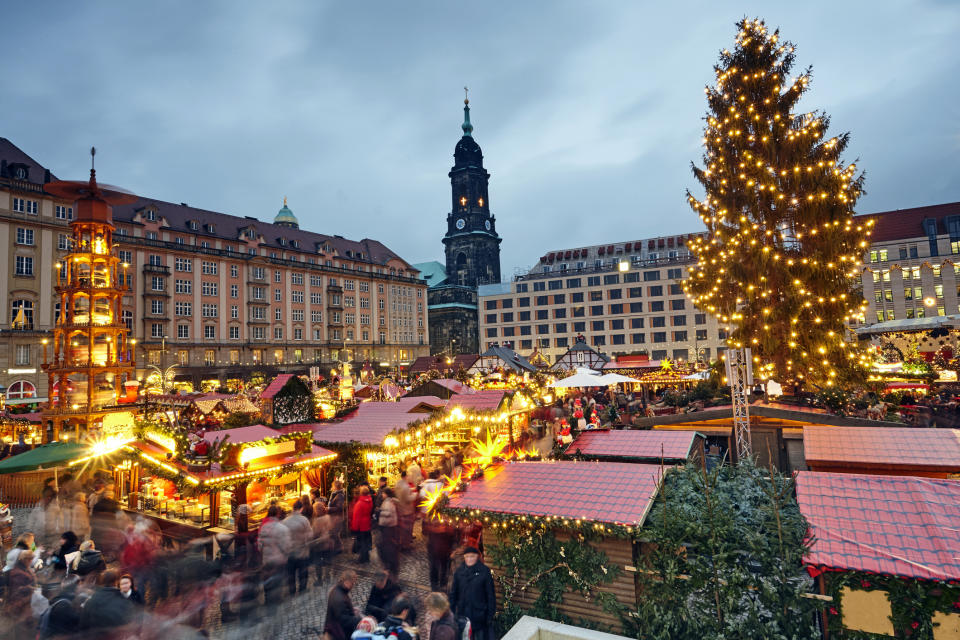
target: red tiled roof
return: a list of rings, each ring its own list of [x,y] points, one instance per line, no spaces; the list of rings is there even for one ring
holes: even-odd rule
[[[453,357],[453,362],[449,365],[446,364],[446,358],[439,356],[422,356],[417,358],[411,366],[409,372],[412,376],[427,372],[431,369],[436,369],[440,371],[458,371],[461,367],[465,370],[469,369],[478,359],[478,354],[461,354]]]
[[[812,566],[838,570],[863,571],[912,578],[938,580],[960,580],[960,481],[900,476],[866,475],[799,471],[796,478],[796,489],[800,510],[808,520],[814,541],[806,560]]]
[[[458,509],[474,509],[506,514],[548,516],[625,525],[642,525],[659,487],[661,468],[657,465],[605,462],[561,462],[514,462],[498,465],[485,473],[483,479],[472,481],[465,491],[452,494],[447,507]]]
[[[313,429],[315,442],[346,443],[354,441],[366,444],[380,445],[388,434],[426,417],[424,413],[413,412],[422,404],[441,408],[447,401],[431,396],[419,397],[402,398],[397,402],[365,402],[360,404],[355,412],[339,423],[320,423],[309,425],[299,425],[305,429]]]
[[[229,436],[228,444],[237,444],[258,441],[268,437],[277,437],[281,433],[262,424],[248,426],[222,430],[213,430],[205,432],[203,436],[206,441],[212,443],[217,440],[222,440],[225,436]],[[302,431],[308,431],[309,429],[303,427]]]
[[[857,217],[856,220],[867,219],[874,219],[875,223],[870,238],[871,242],[881,242],[913,238],[926,237],[926,232],[923,228],[923,219],[936,219],[938,234],[948,233],[943,218],[950,215],[960,215],[960,202],[954,202],[892,211],[880,212]]]
[[[473,388],[455,379],[439,379],[432,381],[435,383],[451,391],[456,394],[471,394],[476,392]]]
[[[471,394],[459,394],[452,396],[447,402],[447,406],[450,410],[454,407],[458,407],[469,410],[494,410],[498,409],[503,401],[506,392],[503,390],[487,389],[477,391]]]
[[[819,425],[807,425],[802,429],[806,463],[823,463],[838,466],[862,467],[893,467],[932,468],[960,471],[960,430],[932,428],[843,427]]]
[[[293,376],[293,374],[280,374],[260,393],[260,399],[272,399],[284,386]]]
[[[569,455],[578,452],[588,457],[613,457],[647,459],[654,461],[662,459],[669,461],[682,461],[687,459],[697,436],[696,431],[636,430],[597,430],[582,432],[580,436],[570,444],[566,451]]]

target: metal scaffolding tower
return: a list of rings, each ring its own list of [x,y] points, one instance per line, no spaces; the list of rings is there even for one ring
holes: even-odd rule
[[[737,456],[738,461],[750,457],[752,453],[752,445],[750,433],[748,395],[753,383],[752,358],[750,349],[727,349],[725,363],[727,377],[730,383],[733,409],[733,422]]]

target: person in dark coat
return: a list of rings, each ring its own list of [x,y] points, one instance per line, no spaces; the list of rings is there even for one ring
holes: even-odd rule
[[[391,603],[401,591],[400,587],[393,579],[388,571],[384,570],[378,574],[377,579],[372,588],[364,611],[368,615],[372,615],[381,623],[387,616]]]
[[[494,584],[491,571],[480,559],[479,550],[475,547],[469,546],[464,551],[464,562],[454,573],[452,589],[450,595],[450,607],[456,615],[467,617],[471,623],[473,640],[491,640],[496,603]]]
[[[422,527],[427,536],[427,548],[430,585],[432,591],[446,591],[449,581],[451,556],[454,548],[456,537],[456,531],[451,525],[443,523],[426,515]]]
[[[91,597],[84,603],[80,615],[80,629],[89,632],[100,632],[125,626],[134,621],[137,606],[123,597],[116,585],[118,578],[117,572],[113,570],[107,570],[99,575],[98,587]]]
[[[455,618],[450,609],[449,601],[443,593],[431,592],[424,600],[428,616],[433,619],[429,632],[429,640],[460,640],[459,629]]]
[[[75,552],[79,550],[79,544],[77,536],[73,531],[65,531],[61,536],[59,549],[51,556],[52,566],[56,569],[65,571],[67,568],[66,556],[71,553]]]
[[[133,577],[127,573],[120,576],[118,584],[120,594],[130,602],[139,606],[144,606],[144,600],[142,595],[135,587]]]
[[[79,614],[76,597],[79,578],[75,575],[67,575],[62,582],[59,594],[51,599],[49,612],[40,620],[45,622],[39,626],[37,637],[42,639],[70,636],[77,632],[79,625]]]
[[[346,570],[341,573],[339,581],[329,592],[326,616],[323,630],[334,640],[347,640],[356,628],[361,618],[350,600],[349,593],[357,581],[357,574],[352,570]]]

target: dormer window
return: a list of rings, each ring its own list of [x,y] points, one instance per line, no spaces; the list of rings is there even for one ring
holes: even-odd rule
[[[279,238],[279,244],[282,246],[286,246],[287,242],[285,238]]]
[[[187,224],[188,228],[195,231],[199,229],[199,224],[198,222],[194,220],[190,220]]]
[[[299,248],[299,241],[295,240],[292,240],[291,242],[291,246],[295,248]]]
[[[208,233],[215,233],[215,225],[211,224],[207,224],[206,223],[205,228]]]
[[[156,221],[156,211],[152,209],[147,209],[144,214],[146,219],[151,222]]]

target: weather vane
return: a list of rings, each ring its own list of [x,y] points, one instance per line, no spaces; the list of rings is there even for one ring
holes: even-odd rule
[[[469,103],[468,94],[468,87],[466,86],[464,86],[465,96],[465,104],[467,104]]]
[[[94,164],[95,162],[94,158],[95,158],[96,151],[95,147],[91,147],[90,153],[91,157],[91,168],[93,169],[95,168]]]

